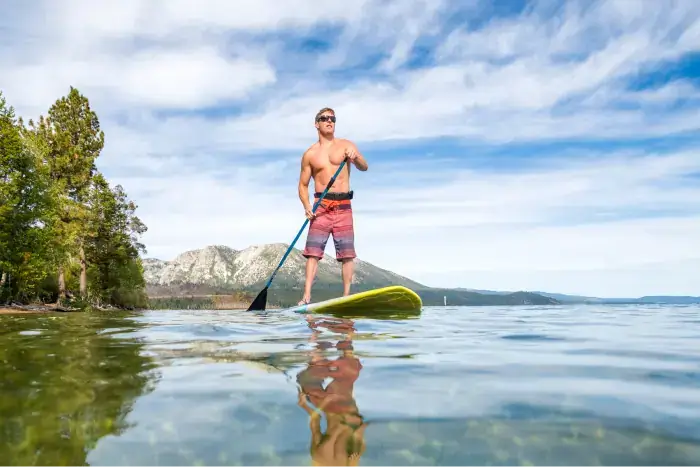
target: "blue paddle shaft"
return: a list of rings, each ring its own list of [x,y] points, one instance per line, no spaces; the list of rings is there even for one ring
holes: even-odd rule
[[[282,266],[296,243],[309,222],[309,219],[307,218],[291,244],[290,245],[276,268],[273,272],[265,286],[267,288],[270,286],[277,272]],[[320,196],[318,201],[313,206],[312,213],[315,213],[318,207],[326,195],[328,191],[333,184],[343,168],[347,160],[344,159]]]

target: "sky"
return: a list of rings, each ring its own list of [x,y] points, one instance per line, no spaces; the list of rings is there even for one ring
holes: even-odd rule
[[[216,244],[241,249],[257,243],[291,242],[305,219],[297,190],[301,154],[317,139],[312,117],[323,107],[334,107],[338,118],[336,136],[353,140],[369,163],[368,172],[352,172],[357,257],[431,286],[503,290],[534,290],[606,297],[630,297],[655,294],[700,296],[700,1],[419,1],[356,0],[349,3],[290,0],[286,2],[149,0],[115,2],[8,0],[0,18],[0,90],[25,120],[41,115],[73,86],[89,98],[105,133],[106,145],[96,164],[112,184],[121,184],[139,207],[137,213],[149,228],[143,238],[148,256],[168,260],[185,251]],[[304,232],[296,246],[303,249]],[[325,252],[334,254],[331,240]]]

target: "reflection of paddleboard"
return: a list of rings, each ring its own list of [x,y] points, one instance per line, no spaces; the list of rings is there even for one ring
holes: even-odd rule
[[[380,288],[308,304],[291,307],[285,310],[303,314],[312,313],[359,317],[365,317],[393,315],[420,315],[422,304],[421,298],[413,291],[403,286],[389,286]]]

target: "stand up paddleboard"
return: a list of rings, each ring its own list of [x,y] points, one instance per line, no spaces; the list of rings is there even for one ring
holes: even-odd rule
[[[402,316],[415,315],[420,315],[422,306],[421,298],[413,291],[403,286],[389,286],[380,288],[308,304],[292,307],[284,310],[302,314],[326,314],[345,317],[385,317],[389,315],[398,315]]]

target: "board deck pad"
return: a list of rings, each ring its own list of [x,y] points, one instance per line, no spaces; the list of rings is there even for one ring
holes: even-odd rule
[[[295,306],[284,310],[302,314],[326,314],[345,317],[374,317],[401,316],[420,315],[422,307],[422,300],[414,291],[402,286],[390,286],[334,298],[304,305]]]

